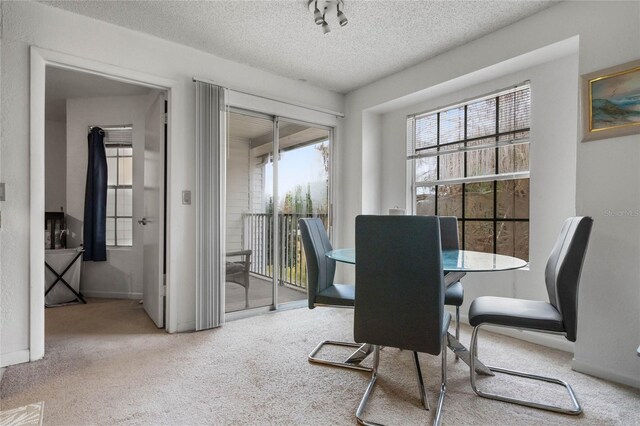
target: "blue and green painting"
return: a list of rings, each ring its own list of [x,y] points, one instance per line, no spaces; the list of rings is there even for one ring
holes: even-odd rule
[[[640,124],[640,67],[623,73],[604,78],[591,81],[592,116],[591,129],[593,130]]]

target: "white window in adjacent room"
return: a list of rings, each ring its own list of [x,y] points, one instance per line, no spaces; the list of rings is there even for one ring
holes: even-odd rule
[[[409,116],[407,123],[408,159],[412,176],[413,212],[419,215],[457,216],[459,221],[460,244],[463,249],[510,255],[529,260],[529,145],[530,123],[530,85],[526,84],[434,111]]]
[[[106,246],[133,246],[132,210],[133,190],[133,167],[132,126],[121,126],[112,128],[104,128],[106,135],[104,140],[108,167],[107,210],[106,229]]]

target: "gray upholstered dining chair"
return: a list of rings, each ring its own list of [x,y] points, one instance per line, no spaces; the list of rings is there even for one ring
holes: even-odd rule
[[[353,308],[354,304],[355,290],[353,284],[344,284],[334,283],[334,279],[336,266],[335,261],[326,257],[326,252],[333,250],[321,218],[305,218],[298,221],[307,265],[307,288],[309,309],[313,309],[318,306],[327,306]],[[309,362],[364,371],[372,371],[371,368],[360,365],[360,363],[368,353],[362,353],[360,357],[351,358],[353,362],[346,362],[332,361],[317,357],[316,354],[326,345],[330,345],[355,348],[359,349],[362,344],[330,340],[326,340],[319,343],[308,356]]]
[[[464,299],[464,289],[460,281],[467,273],[461,272],[450,272],[445,275],[445,281],[447,285],[445,291],[445,305],[451,306],[455,306],[456,310],[455,319],[456,327],[455,332],[455,336],[459,341],[460,335],[460,307],[463,303]],[[459,250],[458,225],[458,219],[454,216],[439,216],[440,224],[441,240],[442,250]],[[456,359],[459,357],[456,354]]]
[[[502,368],[486,366],[492,371],[548,382],[564,386],[568,392],[573,405],[572,409],[504,396],[479,390],[476,383],[475,360],[478,351],[477,346],[478,332],[483,325],[490,325],[558,334],[562,334],[570,341],[576,341],[579,281],[593,222],[591,217],[574,217],[566,220],[546,264],[545,279],[549,302],[487,296],[479,297],[472,302],[469,312],[469,322],[474,327],[470,347],[470,371],[471,385],[476,394],[483,397],[561,413],[577,415],[581,413],[582,409],[570,385],[562,380]]]
[[[444,308],[444,286],[439,221],[437,217],[415,216],[357,216],[356,221],[356,273],[354,331],[355,340],[372,344],[374,348],[374,359],[372,377],[356,412],[357,421],[362,424],[376,424],[364,420],[363,416],[366,405],[377,379],[381,346],[412,350],[417,374],[422,405],[428,410],[429,406],[426,396],[417,352],[442,356],[440,394],[434,424],[440,424],[446,389],[446,371],[447,331],[451,316]]]

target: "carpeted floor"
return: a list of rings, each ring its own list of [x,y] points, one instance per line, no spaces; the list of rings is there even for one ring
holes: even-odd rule
[[[44,425],[134,424],[147,425],[251,424],[340,425],[355,424],[355,410],[369,379],[368,374],[309,364],[306,359],[307,353],[322,339],[351,339],[353,311],[327,308],[290,310],[232,322],[219,329],[202,332],[170,335],[156,329],[136,301],[93,299],[90,304],[46,309],[46,357],[38,362],[8,367],[0,385],[1,406],[4,410],[44,400]],[[449,358],[448,367],[449,378],[443,423],[453,425],[537,425],[542,424],[627,425],[640,423],[640,394],[638,390],[616,385],[575,372],[570,369],[571,354],[487,333],[480,340],[480,356],[490,364],[516,367],[566,379],[572,384],[586,412],[577,418],[550,413],[476,397],[469,386],[467,365]],[[393,425],[430,424],[433,413],[421,410],[411,353],[385,347],[382,352],[379,384],[373,394],[367,414],[372,420]],[[439,358],[420,355],[432,407],[436,404],[439,379]],[[530,396],[543,396],[568,403],[563,394],[548,390],[548,386],[541,390],[529,388],[523,392]],[[485,387],[488,380],[512,392],[518,392],[513,383],[494,378],[481,380]],[[462,342],[469,342],[469,328],[464,328]]]

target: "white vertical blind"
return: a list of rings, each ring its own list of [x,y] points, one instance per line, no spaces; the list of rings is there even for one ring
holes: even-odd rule
[[[195,199],[196,213],[196,242],[197,246],[196,263],[196,330],[204,330],[222,325],[224,321],[224,265],[225,229],[224,218],[226,159],[225,127],[226,123],[225,89],[208,83],[196,81],[196,195]]]

